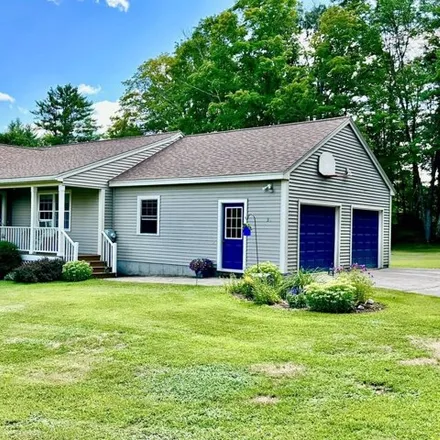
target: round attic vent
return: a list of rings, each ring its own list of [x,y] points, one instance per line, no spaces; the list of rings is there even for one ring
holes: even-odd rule
[[[336,162],[333,155],[332,154],[328,152],[323,152],[325,153],[322,153],[319,159],[319,172],[322,176],[327,177],[331,177],[336,176]]]

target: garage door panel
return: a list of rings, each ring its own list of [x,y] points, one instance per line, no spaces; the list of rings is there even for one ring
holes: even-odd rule
[[[335,237],[335,208],[328,207],[303,205],[301,207],[300,230],[300,267],[306,269],[329,269],[334,263]]]
[[[375,211],[361,210],[353,210],[353,224],[352,247],[352,264],[358,264],[365,265],[372,268],[378,267],[379,241],[379,212]]]

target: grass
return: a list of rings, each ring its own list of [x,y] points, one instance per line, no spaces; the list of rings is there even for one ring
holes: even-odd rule
[[[391,267],[398,268],[415,268],[436,269],[440,269],[440,245],[400,245],[393,248],[392,254]]]
[[[260,307],[228,296],[219,288],[141,285],[92,281],[81,284],[61,284],[24,286],[0,282],[0,439],[147,439],[151,440],[202,439],[370,439],[440,439],[440,325],[440,299],[388,291],[377,291],[376,299],[386,304],[388,309],[374,314],[327,315]]]

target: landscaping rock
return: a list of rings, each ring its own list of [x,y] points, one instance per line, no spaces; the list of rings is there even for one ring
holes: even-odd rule
[[[365,304],[370,306],[375,304],[375,301],[373,299],[369,299],[365,302],[367,303]]]
[[[357,310],[361,310],[359,311],[365,310],[365,307],[364,306],[360,304],[360,305],[357,306]]]

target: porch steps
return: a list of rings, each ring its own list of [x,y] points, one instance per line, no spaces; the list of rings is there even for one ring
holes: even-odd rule
[[[117,276],[111,272],[104,262],[102,262],[99,255],[79,255],[79,260],[88,262],[91,266],[93,270],[93,278],[111,278]]]

